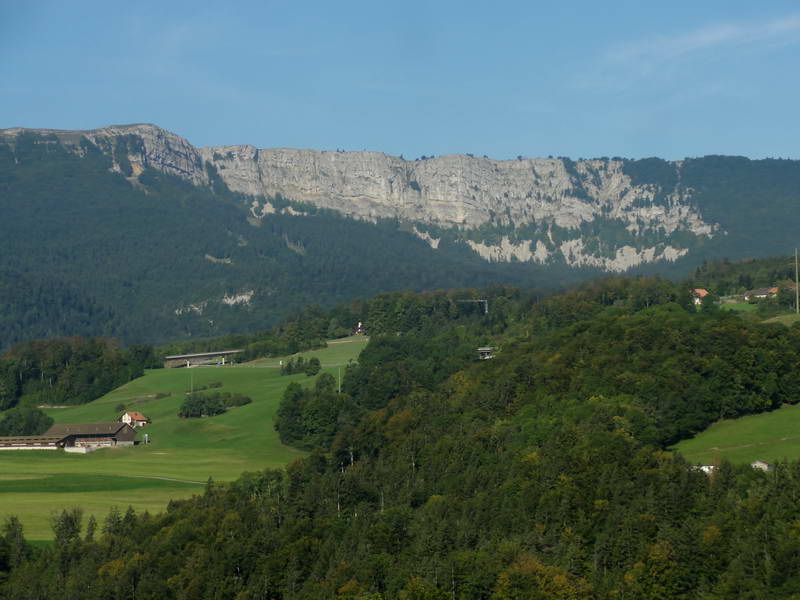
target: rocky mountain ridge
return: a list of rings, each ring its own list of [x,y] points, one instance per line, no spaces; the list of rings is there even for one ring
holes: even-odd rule
[[[611,271],[622,271],[639,264],[661,260],[673,261],[691,250],[692,240],[714,237],[720,226],[705,219],[692,200],[692,190],[676,185],[665,187],[656,182],[635,183],[622,160],[573,160],[558,158],[523,158],[503,161],[464,155],[450,155],[411,161],[377,152],[349,152],[287,149],[259,149],[249,145],[196,148],[183,138],[151,124],[134,124],[82,131],[13,128],[0,131],[0,136],[12,141],[24,131],[55,139],[81,153],[89,151],[84,139],[114,158],[114,167],[133,181],[148,166],[198,185],[210,185],[217,175],[232,191],[251,196],[251,216],[263,220],[276,210],[272,199],[278,197],[340,212],[349,217],[370,221],[391,218],[415,224],[412,231],[436,249],[443,238],[460,240],[486,260],[547,262],[558,260],[573,266],[595,266]],[[681,162],[670,164],[680,181]]]

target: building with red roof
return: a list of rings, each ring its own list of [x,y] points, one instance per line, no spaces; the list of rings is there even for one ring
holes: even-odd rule
[[[709,293],[708,290],[701,288],[696,288],[690,291],[693,297],[693,301],[695,305],[699,305],[702,303],[702,299],[706,297]]]
[[[142,427],[150,423],[149,418],[137,411],[127,411],[117,420],[127,424],[133,427]]]

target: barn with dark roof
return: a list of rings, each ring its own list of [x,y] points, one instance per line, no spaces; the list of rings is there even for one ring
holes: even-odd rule
[[[0,450],[52,450],[63,449],[67,452],[87,453],[100,448],[131,446],[135,445],[136,431],[126,423],[114,422],[112,423],[77,424],[60,424],[54,425],[43,434],[34,436],[18,436],[0,437]]]

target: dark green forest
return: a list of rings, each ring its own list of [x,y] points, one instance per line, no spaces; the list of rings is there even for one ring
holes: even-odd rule
[[[210,168],[211,185],[205,189],[148,168],[134,178],[126,152],[137,152],[142,141],[133,136],[119,136],[115,148],[100,148],[82,138],[77,153],[53,136],[27,133],[0,142],[0,350],[30,339],[71,335],[116,337],[125,343],[163,343],[269,329],[311,304],[326,308],[394,289],[416,291],[507,284],[544,293],[600,275],[596,268],[571,268],[559,260],[543,266],[535,263],[487,263],[466,246],[463,239],[497,241],[502,234],[513,240],[549,230],[546,245],[555,251],[563,236],[572,237],[574,233],[548,222],[533,222],[515,230],[512,225],[491,224],[475,230],[437,230],[434,225],[415,224],[442,238],[437,251],[411,233],[412,224],[389,219],[369,224],[278,197],[271,199],[276,207],[291,205],[308,213],[307,217],[277,213],[260,220],[250,217],[249,199],[231,192]],[[757,257],[785,253],[795,245],[800,218],[793,209],[800,198],[800,165],[799,161],[712,156],[682,160],[679,174],[675,164],[660,159],[626,160],[623,168],[635,184],[651,184],[656,204],[669,202],[670,193],[688,191],[704,219],[720,224],[712,239],[686,234],[674,242],[692,252],[674,263],[654,263],[633,269],[634,275],[658,272],[680,279],[710,259]],[[634,234],[606,219],[584,223],[580,230],[587,250],[607,254]],[[630,243],[662,244],[675,237],[665,232],[652,232]]]
[[[787,254],[799,244],[800,216],[796,209],[800,198],[800,161],[774,158],[755,160],[739,156],[710,155],[701,157],[683,159],[679,173],[673,163],[657,158],[625,161],[624,169],[634,183],[649,183],[656,186],[658,200],[665,201],[664,191],[689,191],[692,201],[707,221],[720,224],[712,239],[698,238],[694,241],[694,251],[674,263],[658,263],[630,270],[632,274],[643,273],[660,273],[677,278],[689,276],[692,271],[707,262],[720,261],[725,258],[734,261]]]
[[[0,140],[0,314],[0,349],[35,338],[69,335],[116,337],[126,343],[155,343],[269,329],[311,304],[329,307],[389,290],[417,290],[480,286],[501,282],[552,289],[586,276],[586,272],[518,264],[490,265],[461,246],[436,251],[392,220],[372,224],[348,219],[326,211],[302,217],[277,213],[262,221],[249,220],[247,199],[230,193],[221,182],[207,190],[150,169],[140,174],[134,186],[121,173],[111,172],[111,158],[84,138],[81,143],[82,157],[67,149],[53,136],[26,134],[17,137],[13,146]],[[226,304],[222,298],[252,292],[250,303]]]
[[[20,405],[26,406],[83,404],[96,399],[115,388],[143,374],[144,368],[162,365],[153,353],[153,348],[145,345],[133,345],[124,350],[114,339],[73,337],[38,340],[16,345],[0,358],[0,411]]]
[[[385,330],[374,333],[358,364],[347,370],[340,394],[333,377],[322,375],[308,392],[290,386],[281,402],[280,434],[314,450],[282,471],[247,473],[231,484],[208,483],[203,495],[171,503],[164,515],[113,512],[103,524],[83,523],[81,511],[66,509],[54,518],[55,544],[45,549],[29,547],[15,519],[6,521],[0,541],[1,598],[147,598],[428,599],[790,599],[800,594],[800,462],[782,463],[769,473],[722,462],[708,475],[665,448],[722,416],[760,412],[797,399],[800,328],[760,324],[719,310],[695,311],[685,285],[654,278],[612,278],[542,301],[510,292],[497,301],[488,315],[459,313],[448,308],[446,295],[416,297],[387,296],[366,303]],[[495,358],[478,362],[475,344],[495,346]],[[411,313],[408,330],[396,326]]]

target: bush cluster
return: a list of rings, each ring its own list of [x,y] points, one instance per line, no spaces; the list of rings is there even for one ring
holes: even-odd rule
[[[195,393],[189,394],[181,405],[178,412],[178,416],[182,418],[190,418],[209,417],[224,413],[229,408],[241,406],[251,403],[253,399],[244,395],[235,393],[213,392],[215,393],[203,394]]]
[[[321,363],[317,357],[310,357],[307,362],[301,355],[296,361],[291,359],[286,363],[281,365],[281,375],[289,375],[293,374],[304,373],[309,376],[317,375],[321,369]]]

